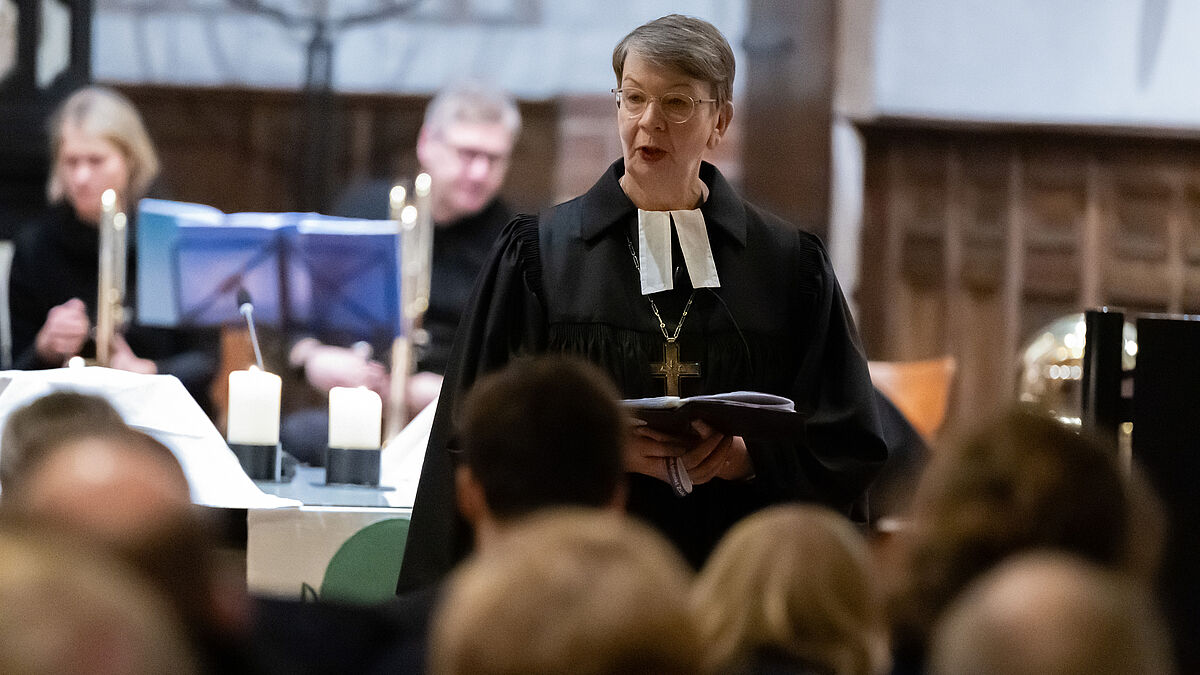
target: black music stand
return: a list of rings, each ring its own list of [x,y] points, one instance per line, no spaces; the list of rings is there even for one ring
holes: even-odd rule
[[[286,259],[288,299],[287,306],[294,309],[294,324],[321,336],[339,336],[346,341],[365,340],[372,343],[388,343],[402,332],[398,254],[399,238],[395,233],[382,234],[366,231],[349,237],[345,232],[328,232],[325,223],[316,228],[306,222],[301,224]],[[366,221],[387,223],[390,227],[392,221]]]
[[[256,321],[281,328],[351,336],[355,339],[393,338],[400,330],[398,255],[399,238],[394,222],[347,219],[304,213],[249,213],[227,214],[203,205],[147,199],[140,203],[138,231],[138,316],[141,324],[171,327],[240,324],[238,288],[246,288],[254,302]]]

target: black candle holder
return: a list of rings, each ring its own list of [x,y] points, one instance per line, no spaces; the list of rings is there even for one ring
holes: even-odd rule
[[[279,445],[258,445],[230,443],[229,446],[237,458],[239,463],[247,475],[254,480],[280,480],[277,474]]]
[[[381,449],[352,449],[327,447],[325,464],[326,472],[326,484],[346,484],[378,487],[380,480]]]

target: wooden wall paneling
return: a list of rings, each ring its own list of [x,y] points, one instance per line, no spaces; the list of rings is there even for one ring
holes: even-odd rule
[[[889,190],[891,172],[890,143],[876,136],[865,143],[863,226],[859,254],[861,270],[857,286],[852,292],[857,311],[856,320],[867,354],[872,359],[890,359],[890,330],[887,308],[891,297],[893,281],[888,275],[894,262],[889,255],[888,224],[893,205]]]
[[[1089,263],[1086,256],[1098,253],[1101,246],[1098,211],[1095,202],[1098,192],[1093,160],[1071,144],[1054,142],[1043,144],[1019,143],[1025,177],[1022,187],[1025,206],[1025,285],[1013,349],[1002,374],[1012,378],[1006,391],[1010,401],[1017,395],[1023,351],[1046,326],[1064,315],[1083,309],[1084,288],[1090,283],[1098,296],[1099,263]],[[1067,387],[1065,396],[1078,396],[1078,387]]]
[[[1020,236],[1009,241],[1010,224],[1021,217],[1024,208],[1019,199],[1013,200],[1014,165],[1006,147],[983,139],[960,137],[955,140],[947,159],[947,269],[945,291],[947,306],[946,350],[956,356],[959,364],[949,427],[955,428],[990,414],[1006,403],[1015,384],[1015,371],[1009,372],[1010,356],[1019,333],[1012,330],[1012,307],[1019,306],[1024,287],[1020,274],[1008,275],[1007,263],[1011,258],[1021,265],[1025,255],[1012,255],[1010,249],[1023,250]]]
[[[947,154],[945,214],[944,218],[945,226],[943,273],[942,287],[945,293],[946,313],[943,322],[945,327],[942,344],[938,346],[941,353],[952,352],[962,343],[962,326],[956,319],[964,315],[967,300],[963,284],[964,232],[968,226],[970,207],[967,198],[962,154],[958,146],[951,146]]]
[[[615,103],[610,94],[603,96],[571,96],[564,99],[561,105],[563,119],[558,129],[557,181],[554,196],[557,201],[567,200],[583,193],[594,184],[598,176],[610,162],[621,156],[621,144],[616,130]]]
[[[1087,207],[1087,171],[1077,156],[1058,148],[1048,149],[1027,149],[1021,152],[1024,177],[1022,185],[1026,216],[1024,275],[1027,295],[1037,297],[1078,300],[1079,281],[1082,277],[1079,251]]]
[[[1150,157],[1114,162],[1112,169],[1112,185],[1110,210],[1115,240],[1111,249],[1110,281],[1111,285],[1109,295],[1112,303],[1131,307],[1159,306],[1168,311],[1179,311],[1182,307],[1182,270],[1174,261],[1182,262],[1181,232],[1172,234],[1173,186],[1175,170],[1161,163],[1161,158]]]
[[[936,288],[940,262],[931,265],[930,257],[941,255],[940,244],[942,225],[943,197],[942,158],[924,148],[915,148],[898,144],[893,147],[889,167],[889,191],[894,197],[887,217],[884,275],[890,282],[891,297],[886,310],[887,335],[892,346],[884,358],[891,360],[917,359],[935,355],[933,351],[925,348],[928,332],[939,330],[941,317]]]
[[[1002,294],[1003,338],[1002,349],[992,355],[995,360],[993,372],[998,391],[997,399],[1011,395],[1015,388],[1014,364],[1020,348],[1023,302],[1025,292],[1026,244],[1026,231],[1028,216],[1026,204],[1024,168],[1019,150],[1013,149],[1009,157],[1007,228],[1005,249],[1006,271]]]
[[[923,359],[943,354],[945,339],[946,317],[946,296],[941,285],[921,285],[911,286],[908,313],[908,324],[904,333],[905,340],[900,358],[904,360]],[[939,251],[936,265],[931,265],[941,269],[941,255]]]
[[[376,117],[371,110],[363,106],[349,105],[345,114],[347,139],[346,148],[346,166],[341,173],[347,183],[370,179],[374,174],[372,167],[373,149],[376,134],[375,125]]]
[[[947,205],[947,156],[949,145],[939,142],[927,147],[909,145],[902,154],[902,169],[911,207],[906,221],[898,223],[902,230],[901,249],[902,282],[907,292],[905,312],[900,329],[905,341],[901,342],[899,359],[924,359],[941,355],[944,345],[945,300],[944,276]]]
[[[229,165],[235,167],[239,175],[222,175],[219,190],[211,195],[217,205],[227,211],[287,211],[300,209],[300,197],[297,193],[302,167],[304,132],[299,99],[288,100],[278,97],[265,98],[251,98],[243,108],[229,102],[211,111],[211,115],[218,118],[230,116],[238,120],[237,131],[241,145],[226,144],[212,149],[216,166]],[[253,182],[242,183],[242,177],[253,178]]]
[[[1111,169],[1114,202],[1111,207],[1116,218],[1116,228],[1112,249],[1122,259],[1130,259],[1161,263],[1167,259],[1169,247],[1167,227],[1174,172],[1165,167],[1139,164],[1116,165]]]
[[[169,198],[209,204],[226,211],[279,211],[296,209],[295,182],[299,169],[300,119],[293,111],[297,97],[281,92],[246,92],[235,90],[212,90],[166,87],[122,87],[142,112],[162,160],[162,182]]]
[[[1169,232],[1170,187],[1157,172],[1146,166],[1116,164],[1112,170],[1112,187],[1109,208],[1114,226],[1114,242],[1111,248],[1109,297],[1114,304],[1135,306],[1159,300],[1169,307],[1176,304],[1168,300],[1170,282],[1168,261],[1170,257]]]
[[[1183,209],[1182,254],[1185,267],[1185,274],[1183,295],[1185,311],[1192,313],[1200,312],[1200,169],[1190,175],[1185,174],[1182,182],[1181,207]]]
[[[1001,290],[1004,282],[1004,272],[1007,205],[1007,166],[1003,155],[996,157],[994,147],[971,142],[959,144],[956,158],[959,188],[950,187],[960,220],[957,227],[949,223],[952,232],[957,230],[962,259],[957,273],[948,273],[948,291],[952,304],[947,318],[949,351],[959,360],[948,428],[953,429],[990,411],[997,401],[996,382],[997,354],[1003,350],[1004,320]]]
[[[523,118],[523,130],[515,145],[509,173],[503,191],[507,201],[518,211],[532,213],[556,203],[555,192],[557,181],[558,162],[559,126],[563,117],[558,101],[551,100],[536,102],[521,102],[520,107]],[[596,158],[599,169],[593,174],[592,183],[611,162],[619,157],[619,152],[607,157],[601,156]],[[615,136],[615,122],[610,121],[611,127]]]
[[[903,342],[902,334],[905,329],[905,311],[909,303],[907,286],[903,282],[901,260],[903,249],[903,224],[911,218],[912,207],[909,199],[899,143],[890,143],[886,149],[887,173],[883,191],[886,195],[886,218],[878,224],[882,231],[884,243],[882,254],[881,275],[881,288],[887,296],[887,301],[882,304],[884,350],[872,358],[887,360],[899,360],[899,350]]]
[[[955,429],[979,420],[995,412],[1010,396],[999,372],[1010,363],[1004,360],[1008,343],[1003,293],[971,296],[963,314],[953,319],[962,326],[962,339],[953,352],[959,363],[948,428]]]
[[[1180,313],[1185,311],[1184,295],[1187,272],[1184,246],[1187,217],[1185,184],[1182,172],[1167,177],[1170,191],[1168,201],[1168,211],[1166,216],[1168,249],[1167,276],[1168,289],[1167,294],[1168,311],[1172,313]]]
[[[872,358],[916,358],[944,349],[959,358],[958,380],[949,427],[989,414],[1015,398],[1022,349],[1051,321],[1094,305],[1113,305],[1131,312],[1200,312],[1200,142],[1084,134],[1077,131],[921,128],[904,122],[887,122],[863,128],[866,145],[863,269],[867,271],[859,288],[860,324]]]
[[[1088,155],[1086,159],[1085,182],[1085,204],[1081,230],[1079,293],[1080,304],[1084,309],[1102,305],[1102,296],[1101,283],[1104,270],[1110,268],[1105,263],[1106,238],[1101,203],[1101,170],[1095,155]]]
[[[229,147],[222,149],[241,165],[249,182],[245,186],[233,185],[223,186],[222,194],[212,194],[213,199],[220,199],[226,211],[282,211],[296,209],[296,202],[294,192],[295,174],[299,169],[299,162],[294,163],[286,150],[279,151],[280,137],[292,139],[292,143],[298,142],[299,120],[290,120],[285,110],[264,101],[252,106],[244,118],[246,144],[240,150]]]
[[[962,364],[962,347],[968,336],[969,325],[963,323],[970,312],[970,297],[962,283],[965,245],[965,232],[969,227],[971,209],[964,171],[962,149],[956,144],[949,147],[946,160],[945,239],[942,287],[944,291],[945,313],[940,323],[942,327],[940,353],[955,356],[957,363]],[[948,418],[954,418],[949,412],[961,403],[956,403],[957,376],[951,386]]]
[[[427,99],[420,97],[404,97],[362,94],[343,97],[344,117],[350,122],[341,129],[346,152],[335,162],[334,171],[339,185],[338,192],[357,182],[379,178],[409,182],[419,171],[415,155],[415,147]]]
[[[1008,168],[1005,149],[990,143],[965,143],[962,152],[963,190],[962,195],[964,220],[962,229],[963,263],[960,277],[954,281],[974,297],[998,294],[1004,279],[1004,244],[1007,227],[1007,194]]]

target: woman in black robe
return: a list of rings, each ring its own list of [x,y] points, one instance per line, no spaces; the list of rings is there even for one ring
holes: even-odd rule
[[[733,53],[718,29],[699,19],[671,14],[635,29],[614,49],[616,115],[624,153],[587,193],[537,216],[519,216],[508,225],[477,283],[473,307],[461,324],[444,385],[416,499],[400,581],[401,590],[436,581],[465,553],[470,537],[455,513],[452,456],[446,447],[453,434],[455,406],[475,379],[521,354],[547,352],[579,354],[605,368],[626,398],[755,390],[789,397],[809,416],[805,434],[791,439],[726,436],[700,422],[691,437],[672,436],[637,426],[626,456],[630,512],[656,525],[698,566],[726,530],[741,517],[768,504],[796,500],[821,502],[846,512],[859,500],[886,456],[864,354],[825,249],[817,238],[746,203],[703,156],[719,144],[732,118]],[[694,488],[672,484],[668,466],[678,461]],[[655,374],[674,362],[676,373]]]

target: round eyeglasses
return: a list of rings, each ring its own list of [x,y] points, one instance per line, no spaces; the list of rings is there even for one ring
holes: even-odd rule
[[[617,106],[625,112],[630,118],[638,117],[644,113],[650,102],[657,100],[664,118],[669,122],[676,123],[685,123],[694,115],[696,104],[703,103],[717,102],[719,99],[696,99],[683,93],[667,93],[660,96],[653,96],[639,89],[631,88],[620,88],[610,90],[615,96]]]

